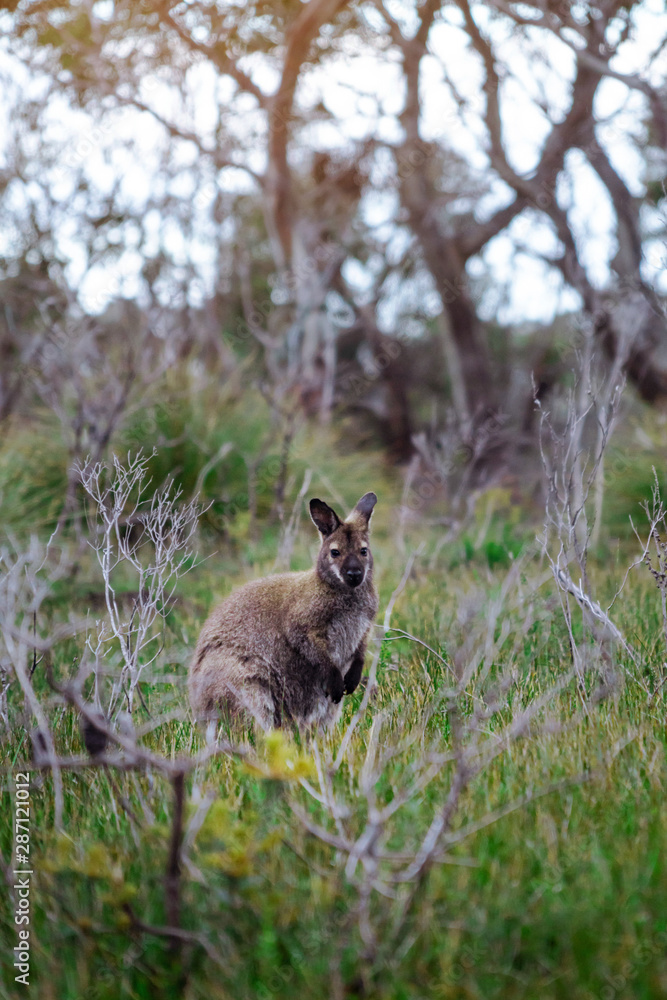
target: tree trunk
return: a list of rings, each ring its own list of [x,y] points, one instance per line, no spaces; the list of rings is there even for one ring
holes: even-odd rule
[[[388,399],[386,430],[386,442],[392,459],[398,462],[407,461],[413,453],[412,435],[413,431],[407,387],[405,364],[401,356],[403,352],[398,341],[383,334],[376,325],[374,310],[367,305],[358,310],[368,342],[372,348],[379,375],[386,387]]]
[[[441,230],[432,210],[438,196],[430,187],[422,171],[415,170],[402,180],[400,187],[401,201],[408,214],[410,226],[419,239],[425,262],[433,278],[447,316],[447,326],[451,333],[450,345],[456,352],[456,366],[450,368],[449,374],[452,381],[460,378],[462,383],[453,394],[466,409],[457,415],[462,423],[482,419],[497,406],[497,392],[484,333],[468,290],[468,281],[464,261],[457,248],[455,238],[446,236]]]

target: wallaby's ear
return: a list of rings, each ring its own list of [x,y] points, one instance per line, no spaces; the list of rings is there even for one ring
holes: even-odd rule
[[[368,492],[362,496],[349,516],[348,520],[361,519],[367,526],[374,508],[377,502],[377,495],[373,492]]]
[[[324,502],[316,498],[312,498],[309,505],[311,518],[319,531],[325,539],[342,523],[335,512]]]

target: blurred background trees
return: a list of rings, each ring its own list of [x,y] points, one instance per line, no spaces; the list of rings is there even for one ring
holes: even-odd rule
[[[446,432],[488,476],[510,469],[519,451],[534,443],[533,398],[543,400],[563,372],[562,356],[588,330],[612,362],[621,363],[640,397],[658,403],[667,393],[664,255],[667,116],[664,21],[654,3],[438,2],[177,3],[25,2],[2,4],[2,63],[6,127],[1,178],[2,282],[0,417],[6,419],[38,394],[68,426],[67,447],[74,458],[92,450],[95,460],[152,383],[178,363],[186,373],[207,372],[218,387],[258,385],[288,440],[294,420],[337,421],[349,446],[381,442],[392,462],[427,455]]]

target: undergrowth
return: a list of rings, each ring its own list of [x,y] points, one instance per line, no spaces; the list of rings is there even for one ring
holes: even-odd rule
[[[170,782],[161,771],[82,766],[63,772],[63,828],[55,828],[52,772],[31,765],[31,724],[20,691],[11,686],[2,749],[4,771],[0,851],[5,868],[12,857],[13,774],[19,766],[31,769],[31,995],[62,1000],[161,997],[224,998],[363,997],[384,998],[568,998],[647,1000],[667,994],[667,837],[663,620],[654,582],[641,564],[632,570],[611,614],[639,658],[631,671],[622,651],[590,629],[582,618],[573,621],[574,637],[595,668],[554,696],[538,721],[489,760],[461,792],[448,850],[426,872],[414,905],[399,925],[399,885],[371,895],[367,915],[378,935],[372,950],[359,922],[358,893],[344,850],[314,834],[301,819],[328,830],[326,811],[303,785],[317,785],[318,761],[336,760],[346,728],[366,697],[363,687],[346,700],[342,722],[314,744],[303,736],[238,730],[229,734],[247,753],[214,756],[186,774],[181,924],[188,940],[176,951],[165,927],[165,872],[174,812]],[[332,795],[345,804],[342,828],[361,829],[370,805],[361,785],[371,746],[387,756],[371,790],[377,809],[391,803],[425,752],[454,748],[457,728],[505,677],[512,678],[507,701],[481,725],[490,740],[572,669],[572,644],[547,562],[534,540],[541,527],[531,498],[516,518],[500,493],[451,544],[437,548],[438,528],[417,519],[398,532],[399,479],[373,456],[347,458],[306,432],[297,442],[286,495],[291,510],[306,467],[313,470],[311,494],[329,497],[334,487],[350,502],[368,487],[380,495],[372,533],[382,615],[412,552],[419,551],[397,600],[377,664],[377,687],[351,736],[343,764],[329,773]],[[281,532],[269,509],[275,466],[251,520],[247,515],[247,475],[231,461],[212,468],[202,491],[210,500],[229,473],[241,508],[203,524],[199,559],[181,579],[164,623],[160,655],[133,717],[144,747],[171,762],[206,750],[205,737],[189,716],[185,683],[188,659],[210,605],[245,579],[272,571]],[[78,547],[74,571],[55,582],[34,623],[36,636],[74,615],[90,634],[104,614],[100,577],[90,548]],[[50,525],[49,468],[35,460],[11,486],[8,470],[25,444],[20,434],[5,444],[0,459],[6,527],[17,527],[25,503],[25,526],[44,535]],[[622,496],[612,499],[598,551],[589,555],[588,579],[597,601],[607,608],[639,549],[637,540],[615,530]],[[457,763],[452,759],[396,814],[382,844],[387,853],[415,850],[452,784]],[[82,655],[83,637],[77,632],[34,658],[33,689],[46,704],[55,684],[73,676]],[[487,628],[493,653],[485,685],[472,681],[455,714],[446,698],[453,672],[471,635]],[[48,714],[58,755],[85,755],[78,714],[67,701],[52,702]],[[3,999],[26,994],[13,978],[14,900],[9,877],[0,902]],[[315,533],[302,517],[292,556],[292,568],[309,566],[316,550]],[[152,465],[157,482],[173,467],[175,452],[158,450]],[[204,462],[184,455],[177,464],[193,487]],[[491,615],[511,573],[519,599]],[[220,430],[210,429],[209,458],[224,442]],[[254,440],[234,447],[248,455],[258,446]],[[180,713],[150,728],[164,711]]]

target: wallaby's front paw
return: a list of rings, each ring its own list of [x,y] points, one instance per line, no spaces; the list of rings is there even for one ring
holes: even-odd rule
[[[339,669],[334,667],[330,671],[328,679],[327,692],[334,704],[338,704],[342,699],[344,692],[344,682],[342,674]]]
[[[350,694],[354,692],[358,686],[360,682],[364,662],[363,657],[355,657],[344,678],[345,694]]]

